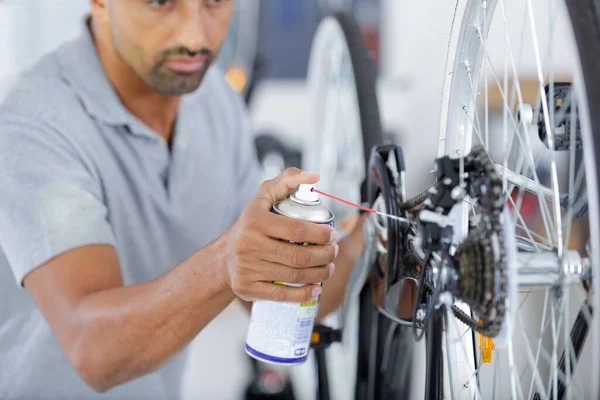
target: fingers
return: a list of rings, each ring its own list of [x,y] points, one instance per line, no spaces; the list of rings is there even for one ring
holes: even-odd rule
[[[258,233],[248,234],[238,248],[239,255],[244,258],[249,257],[255,259],[280,264],[297,269],[310,268],[329,264],[333,262],[339,252],[339,247],[337,243],[333,243],[321,246],[317,245],[305,246],[265,237]]]
[[[307,243],[323,245],[336,241],[338,235],[336,230],[332,227],[326,224],[321,224],[295,219],[280,215],[275,214],[269,211],[259,210],[254,210],[247,216],[247,221],[255,229],[269,237],[286,240],[296,243]]]
[[[268,245],[272,250],[263,252],[263,256],[266,261],[278,263],[298,269],[310,268],[322,265],[326,265],[333,262],[339,252],[339,247],[337,243],[328,244],[323,246],[311,245],[313,246],[303,246],[276,240],[272,240]]]
[[[316,287],[320,290],[320,286],[314,284],[317,282],[322,282],[330,278],[335,273],[335,265],[331,264],[312,268],[298,269],[279,264],[266,262],[246,264],[238,270],[232,281],[232,289],[237,295],[245,300],[261,299],[277,301],[307,301],[303,298],[310,299],[319,294],[311,294],[312,289],[298,290],[287,290],[307,285],[307,286]],[[284,282],[293,286],[285,285],[273,282]],[[299,295],[302,300],[297,300]],[[275,287],[270,287],[270,285],[275,285]]]
[[[333,263],[326,265],[315,267],[300,269],[278,264],[265,262],[263,265],[257,266],[253,273],[247,275],[256,281],[277,282],[282,282],[294,284],[312,284],[325,281],[331,277],[335,271],[335,266]]]
[[[319,178],[318,174],[304,172],[296,168],[288,168],[279,176],[271,180],[264,182],[259,191],[255,199],[256,203],[264,210],[270,210],[275,202],[283,199],[291,192],[297,189],[300,184],[314,184],[318,182]]]
[[[263,282],[256,283],[256,294],[248,297],[242,297],[243,300],[250,301],[258,299],[262,299],[280,302],[295,302],[293,303],[307,302],[317,297],[322,292],[322,288],[320,285],[312,284],[299,287],[293,287],[285,285]]]

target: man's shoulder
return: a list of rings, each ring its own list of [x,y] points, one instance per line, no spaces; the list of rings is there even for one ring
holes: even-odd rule
[[[58,56],[58,50],[44,56],[32,66],[13,78],[12,82],[8,82],[9,89],[0,101],[0,124],[7,119],[24,119],[34,124],[44,125],[61,130],[71,125],[80,117],[85,116],[85,111],[78,99],[73,89],[64,78]]]

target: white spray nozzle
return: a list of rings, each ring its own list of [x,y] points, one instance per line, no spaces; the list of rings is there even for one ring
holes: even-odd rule
[[[319,200],[319,194],[312,191],[316,186],[313,184],[300,184],[298,190],[295,195],[296,198],[301,201],[311,202],[315,202]]]

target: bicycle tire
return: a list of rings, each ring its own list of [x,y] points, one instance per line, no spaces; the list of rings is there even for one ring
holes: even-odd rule
[[[382,128],[376,88],[376,72],[374,68],[373,61],[365,42],[360,28],[352,14],[345,12],[339,12],[333,15],[344,32],[351,57],[352,66],[354,74],[358,99],[363,140],[363,150],[365,163],[368,164],[372,148],[382,143]]]

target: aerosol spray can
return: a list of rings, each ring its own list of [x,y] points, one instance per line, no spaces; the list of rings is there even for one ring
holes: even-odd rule
[[[305,303],[291,303],[260,300],[255,302],[252,308],[251,319],[246,340],[246,352],[251,356],[263,362],[288,365],[301,364],[307,360],[314,323],[317,314],[320,295]],[[299,189],[285,200],[275,203],[272,211],[277,214],[306,221],[333,226],[334,214],[322,205],[318,194],[313,192],[314,185],[300,185]],[[284,285],[300,287],[305,285],[276,282]],[[309,243],[296,243],[300,245],[312,245]]]

